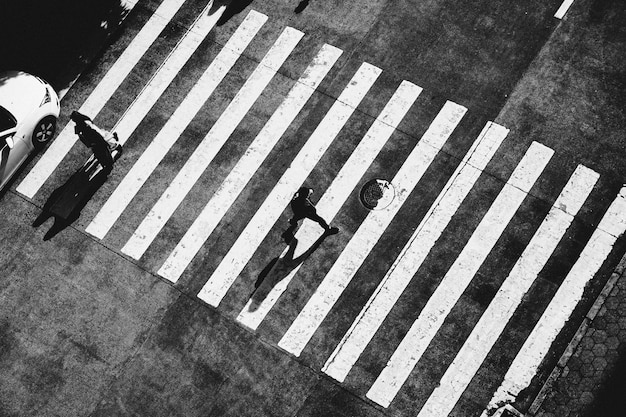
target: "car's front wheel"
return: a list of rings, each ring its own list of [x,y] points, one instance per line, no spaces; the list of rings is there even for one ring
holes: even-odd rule
[[[55,133],[56,129],[56,125],[57,119],[53,116],[46,116],[37,123],[33,132],[32,137],[32,142],[35,148],[38,149],[42,148],[44,145],[52,139]]]

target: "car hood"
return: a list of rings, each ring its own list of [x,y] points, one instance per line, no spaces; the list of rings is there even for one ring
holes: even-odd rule
[[[10,111],[17,119],[18,123],[26,118],[34,109],[38,108],[45,95],[46,88],[43,83],[34,76],[23,72],[12,71],[10,72],[4,72],[0,73],[0,105]]]

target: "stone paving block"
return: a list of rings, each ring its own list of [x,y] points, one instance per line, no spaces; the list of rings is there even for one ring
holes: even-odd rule
[[[608,297],[600,311],[601,314],[605,314],[607,309],[610,310],[614,310],[620,304],[620,300],[616,297],[615,296],[612,296]]]
[[[578,372],[573,372],[568,375],[567,374],[569,381],[570,379],[571,383],[575,385],[579,383],[582,378],[581,374]]]
[[[616,350],[609,350],[606,355],[607,362],[612,366],[619,358],[620,357],[620,353]]]
[[[574,371],[579,372],[582,365],[582,362],[578,356],[575,356],[570,359],[567,366]]]
[[[601,373],[605,369],[607,365],[607,360],[603,357],[597,357],[593,360],[592,364],[597,374]]]
[[[607,350],[608,350],[606,345],[604,344],[596,344],[592,349],[593,354],[597,357],[602,357],[606,354]]]
[[[601,343],[603,343],[606,339],[607,336],[605,331],[604,330],[596,329],[592,337],[593,339],[594,344]]]
[[[595,329],[591,328],[589,330],[588,336],[583,337],[578,347],[578,349],[583,350],[587,350],[593,347],[594,341],[591,336],[595,331]]]
[[[594,397],[593,393],[589,391],[584,391],[586,392],[583,392],[579,400],[581,404],[586,405],[591,404],[593,401]]]
[[[605,320],[604,316],[598,316],[593,320],[592,325],[595,329],[599,329],[602,330],[606,329],[606,318]]]
[[[591,363],[593,361],[594,357],[592,351],[591,353],[591,348],[580,351],[582,352],[581,353],[581,360],[583,364],[581,367],[581,371],[585,372],[584,371],[585,367]]]
[[[606,329],[608,334],[611,335],[617,335],[619,332],[620,328],[617,322],[609,322]],[[608,343],[608,341],[611,337],[615,337],[614,336],[610,336],[606,339],[608,340],[604,343]]]

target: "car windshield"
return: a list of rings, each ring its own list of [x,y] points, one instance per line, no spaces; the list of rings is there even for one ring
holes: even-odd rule
[[[0,106],[0,132],[10,129],[16,126],[16,120],[14,116],[6,109],[4,107]]]

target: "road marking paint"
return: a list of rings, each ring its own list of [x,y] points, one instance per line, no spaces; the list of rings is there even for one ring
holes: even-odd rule
[[[550,257],[599,178],[599,174],[581,165],[575,171],[504,282],[483,314],[435,389],[419,413],[417,417],[436,417],[448,415],[454,407],[485,359],[530,287]]]
[[[172,282],[177,281],[228,210],[276,144],[301,110],[342,53],[341,49],[325,44],[300,78],[294,85],[279,107],[268,121],[212,197],[208,203],[157,273]]]
[[[366,395],[375,402],[385,407],[389,405],[421,357],[452,308],[469,284],[537,179],[547,164],[554,151],[534,141],[470,238],[467,243],[426,304],[418,317]]]
[[[569,8],[572,4],[574,0],[564,0],[563,2],[555,14],[554,17],[561,19],[564,17]]]
[[[193,25],[168,56],[147,84],[142,89],[131,105],[125,112],[112,130],[116,132],[120,138],[120,143],[124,144],[134,132],[137,127],[181,70],[217,22],[219,18],[225,10],[225,6],[220,7],[217,12],[211,15],[208,14],[209,4],[196,20]]]
[[[448,101],[433,121],[424,135],[409,155],[391,182],[399,194],[386,209],[370,212],[339,256],[318,288],[277,345],[296,356],[299,355],[359,268],[420,179],[435,158],[466,112],[467,108]]]
[[[382,70],[364,62],[302,148],[278,182],[227,254],[197,296],[210,305],[217,306],[254,253],[256,249],[289,203],[295,191],[302,184],[333,141],[380,74]]]
[[[316,207],[319,214],[330,222],[335,216],[383,147],[413,104],[423,89],[407,81],[403,81],[378,117],[374,121],[365,136],[359,143],[328,188],[317,203]],[[298,272],[300,265],[298,265],[273,288],[261,304],[253,306],[253,298],[250,299],[237,318],[241,323],[252,329],[256,329],[285,290],[291,280]],[[305,220],[295,236],[298,242],[293,258],[298,258],[305,251],[313,245],[320,235],[320,228],[318,224],[309,220]],[[279,263],[288,254],[288,246],[280,256]]]
[[[129,12],[134,8],[139,0],[120,0],[120,6]]]
[[[136,35],[128,46],[108,71],[80,108],[79,112],[86,114],[93,118],[99,113],[106,103],[173,17],[185,0],[164,0],[151,17]],[[73,124],[68,123],[52,143],[33,168],[19,185],[16,190],[28,198],[32,198],[70,150],[77,139],[73,129]]]
[[[277,72],[304,34],[296,29],[286,27],[229,105],[204,138],[168,187],[124,246],[121,251],[135,259],[139,259],[202,174]]]
[[[226,75],[265,22],[268,16],[251,11],[203,74],[177,109],[120,183],[88,226],[86,231],[96,237],[103,239],[145,182],[199,111],[206,101]]]
[[[531,381],[554,341],[583,295],[585,286],[596,274],[611,251],[616,241],[626,231],[626,187],[623,187],[607,211],[581,253],[578,259],[556,292],[551,301],[513,361],[500,386],[495,393],[481,417],[487,417],[491,410],[504,404],[513,402],[521,391],[529,386]]]
[[[342,382],[397,301],[411,280],[453,216],[508,133],[508,129],[492,122],[488,122],[447,183],[385,276],[321,370],[336,380]]]

